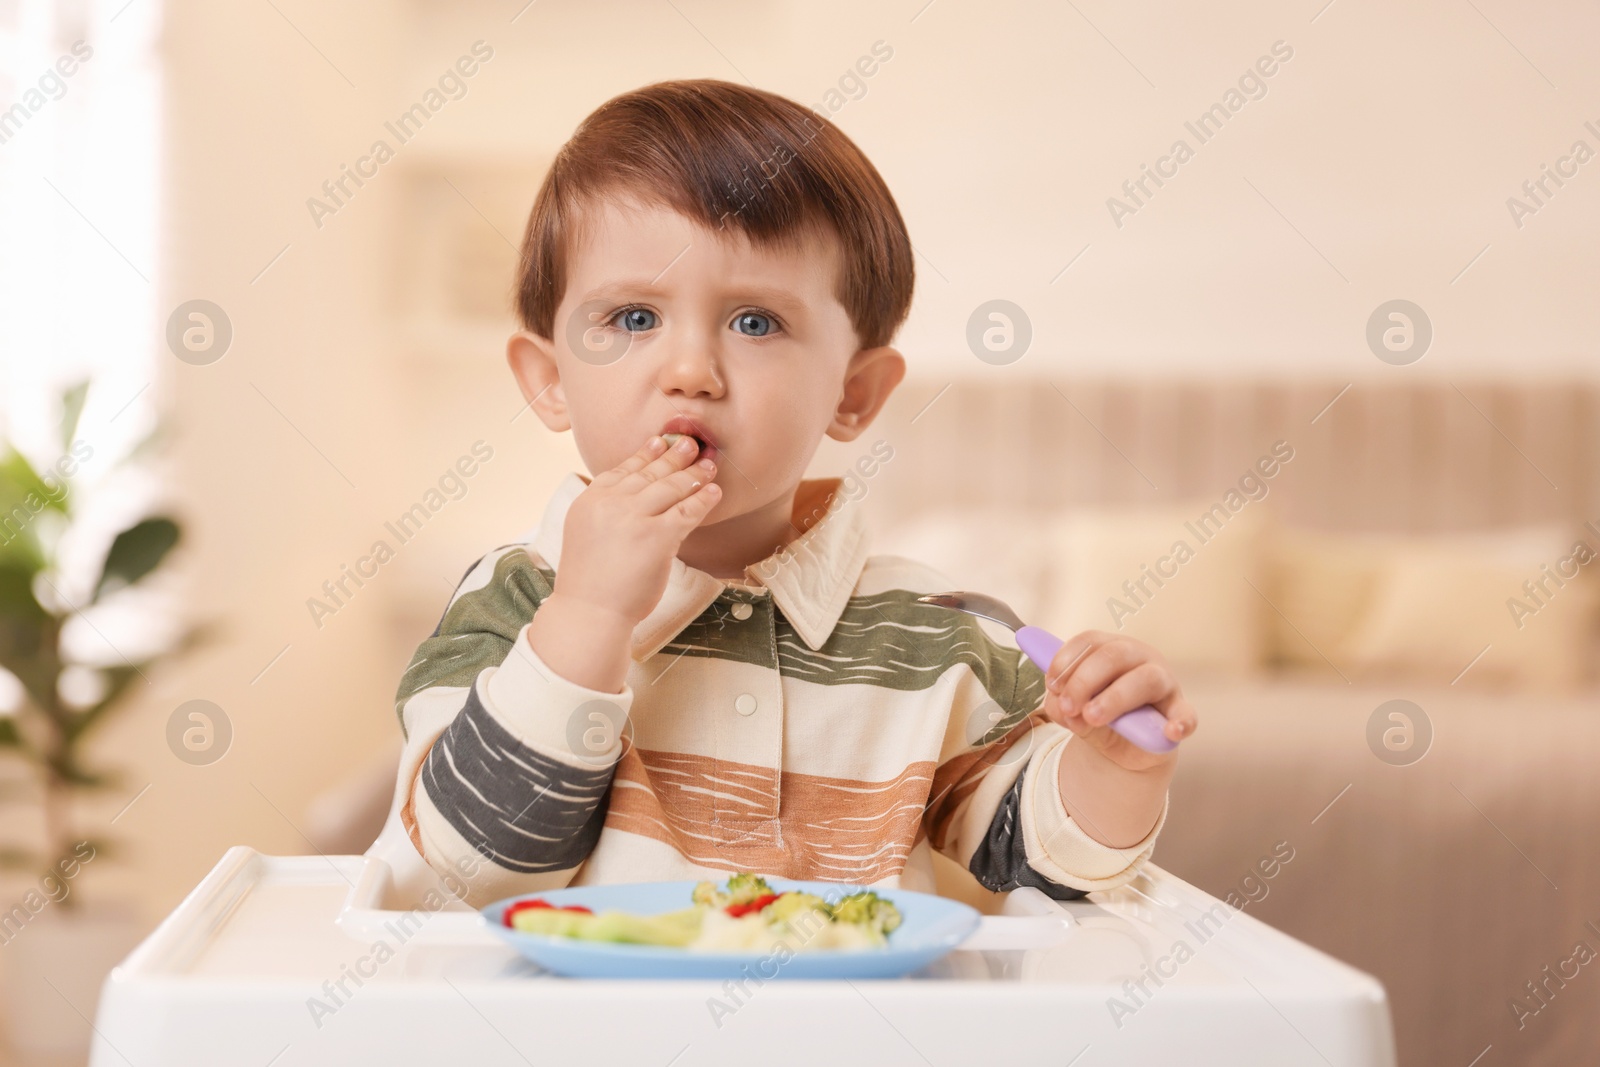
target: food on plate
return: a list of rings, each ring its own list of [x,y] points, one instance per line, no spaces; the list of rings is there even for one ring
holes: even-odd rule
[[[738,872],[728,877],[725,889],[718,889],[713,881],[700,881],[691,894],[692,902],[720,908],[732,906],[743,908],[764,897],[776,897],[768,883],[760,876],[747,872]]]
[[[522,932],[569,937],[580,940],[675,946],[686,946],[697,936],[702,924],[702,909],[698,906],[658,915],[638,915],[618,910],[606,910],[597,915],[549,906],[543,908],[507,910],[505,924]]]
[[[833,906],[833,913],[836,921],[860,925],[885,937],[901,923],[901,916],[897,908],[889,901],[870,891],[863,891],[846,896]]]
[[[855,891],[832,903],[815,894],[799,891],[775,892],[763,877],[749,872],[736,872],[720,888],[713,881],[702,881],[692,889],[690,907],[655,915],[640,915],[612,908],[595,914],[580,905],[558,907],[538,899],[518,901],[505,910],[504,924],[521,932],[568,937],[579,940],[657,945],[700,951],[762,951],[785,946],[791,951],[882,947],[903,919],[894,903],[870,890]]]

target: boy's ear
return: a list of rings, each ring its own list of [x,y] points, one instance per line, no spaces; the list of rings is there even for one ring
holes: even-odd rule
[[[560,432],[570,429],[571,425],[551,339],[544,338],[526,330],[519,330],[507,340],[507,361],[524,397],[544,424],[553,431]]]
[[[888,346],[858,350],[852,357],[847,370],[840,401],[827,432],[828,436],[840,441],[852,441],[871,424],[890,395],[906,374],[906,361],[899,351]]]

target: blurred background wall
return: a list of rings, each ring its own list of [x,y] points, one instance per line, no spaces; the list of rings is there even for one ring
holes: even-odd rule
[[[1579,139],[1600,150],[1600,101],[1591,51],[1600,18],[1591,5],[1268,3],[1213,5],[670,2],[210,3],[181,0],[35,5],[8,0],[0,25],[50,60],[82,38],[96,50],[66,94],[0,147],[8,292],[3,392],[7,433],[48,464],[53,390],[86,368],[101,371],[82,430],[108,453],[162,416],[173,426],[166,467],[129,506],[166,501],[185,519],[180,611],[224,624],[223,637],[181,665],[158,671],[96,739],[97,753],[126,770],[126,787],[85,813],[113,828],[125,857],[86,872],[84,895],[129,898],[152,925],[235,843],[290,854],[333,839],[346,812],[326,794],[353,780],[381,781],[399,745],[392,698],[398,676],[472,558],[528,528],[577,453],[526,413],[502,359],[514,249],[544,167],[580,119],[609,96],[655,80],[699,75],[752,82],[828,112],[878,166],[899,201],[918,253],[917,303],[898,341],[912,368],[883,430],[911,442],[911,419],[946,436],[1006,423],[1006,405],[963,425],[962,389],[1063,399],[1041,423],[1077,426],[1078,452],[1043,456],[902,446],[885,484],[937,484],[952,463],[959,483],[979,487],[1011,468],[1004,504],[1032,508],[1033,486],[1090,466],[1104,475],[1053,505],[1214,501],[1273,438],[1234,439],[1211,466],[1178,476],[1148,402],[1074,411],[1075,390],[1189,383],[1209,397],[1270,385],[1294,388],[1305,454],[1369,438],[1370,425],[1409,425],[1408,406],[1329,429],[1387,389],[1436,388],[1473,425],[1505,472],[1475,491],[1537,497],[1530,516],[1559,528],[1511,566],[1535,575],[1590,507],[1599,302],[1594,301],[1600,162],[1561,163]],[[479,440],[494,456],[346,603],[317,619],[307,602],[357,560]],[[1023,584],[1027,570],[998,577],[981,534],[961,548],[915,527],[908,489],[866,497],[899,547],[944,546],[952,574]],[[226,757],[205,767],[175,760],[164,733],[173,708],[194,698],[215,702],[232,726]],[[212,301],[232,326],[226,354],[206,364],[177,359],[164,337],[170,315],[192,300]],[[1400,298],[1424,309],[1433,337],[1420,360],[1386,363],[1367,342],[1369,317]],[[994,299],[1020,307],[1032,337],[1021,356],[984,361],[967,342],[973,312]],[[388,128],[465,55],[477,68],[404,144]],[[1571,427],[1541,436],[1524,400],[1494,391],[1537,383],[1574,402]],[[394,154],[338,200],[324,191],[382,138]],[[32,52],[12,51],[4,108],[33,82]],[[123,88],[149,75],[149,113],[118,111]],[[835,473],[859,451],[825,441],[814,474]],[[1483,985],[1478,1007],[1502,1014],[1511,976]],[[1228,119],[1203,140],[1189,127],[1221,101]],[[1196,671],[1239,667],[1239,657],[1199,650]],[[21,247],[54,249],[48,285]],[[1522,189],[1548,168],[1569,168],[1537,198]],[[1516,524],[1487,506],[1460,527]],[[1138,410],[1155,437],[1136,438],[1118,410]],[[65,125],[93,102],[104,124]],[[1352,699],[1362,718],[1388,689]],[[1106,625],[1056,606],[1058,622]],[[1170,176],[1128,192],[1150,167]],[[15,293],[66,293],[46,306]],[[1180,137],[1193,155],[1164,164]],[[1576,481],[1541,477],[1573,463]],[[148,172],[148,198],[128,192]]]

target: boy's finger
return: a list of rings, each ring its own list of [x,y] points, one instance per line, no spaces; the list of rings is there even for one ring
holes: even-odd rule
[[[699,443],[690,435],[682,435],[671,441],[666,449],[660,453],[658,457],[644,467],[641,473],[653,480],[664,478],[688,466],[694,462],[699,452]]]
[[[639,494],[639,499],[649,514],[657,515],[667,511],[700,491],[707,484],[713,482],[716,475],[715,467],[706,467],[702,459],[687,468],[673,472],[667,476],[645,487]]]
[[[1047,687],[1054,691],[1060,691],[1069,677],[1086,655],[1099,646],[1117,640],[1119,635],[1096,630],[1085,630],[1066,640],[1052,658],[1051,668],[1047,673]]]
[[[646,440],[638,451],[610,469],[599,473],[593,481],[608,485],[642,469],[664,451],[667,443],[657,434]]]
[[[1135,649],[1127,643],[1114,641],[1099,645],[1078,665],[1067,680],[1062,693],[1077,708],[1081,708],[1119,676],[1144,662]]]
[[[1173,700],[1165,712],[1167,719],[1163,732],[1171,740],[1176,741],[1191,736],[1198,727],[1198,717],[1194,707],[1180,696]]]
[[[1052,658],[1050,668],[1046,673],[1047,688],[1053,692],[1060,692],[1072,673],[1096,644],[1097,632],[1089,631],[1074,636],[1065,641]]]
[[[1081,708],[1065,708],[1058,694],[1048,693],[1046,699],[1046,712],[1054,721],[1063,726],[1076,735],[1082,736],[1093,729],[1081,716]]]
[[[1117,677],[1100,692],[1085,703],[1082,715],[1091,725],[1105,725],[1123,713],[1146,704],[1157,705],[1171,694],[1171,680],[1166,671],[1156,664],[1146,662],[1136,666]]]
[[[691,526],[699,524],[721,498],[721,488],[714,482],[706,480],[702,482],[697,481],[690,495],[676,504],[673,510],[689,522]]]

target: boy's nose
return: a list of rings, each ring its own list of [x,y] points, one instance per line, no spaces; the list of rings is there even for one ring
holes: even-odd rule
[[[723,383],[713,339],[701,331],[692,331],[676,339],[661,367],[658,383],[663,392],[670,394],[719,396],[723,390]]]

